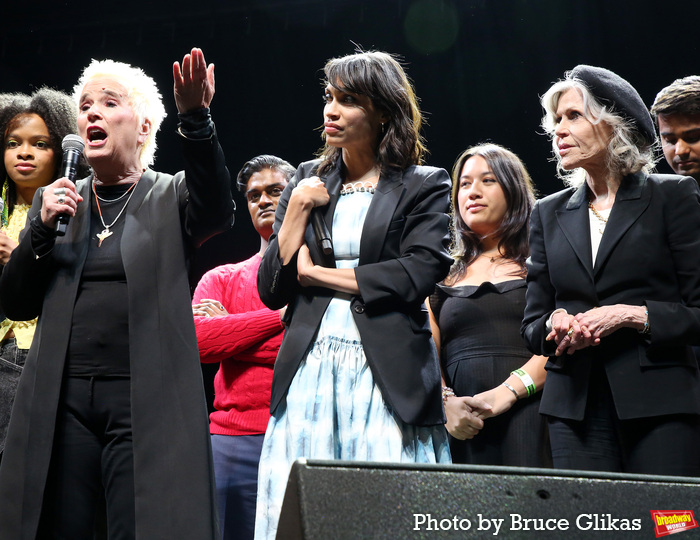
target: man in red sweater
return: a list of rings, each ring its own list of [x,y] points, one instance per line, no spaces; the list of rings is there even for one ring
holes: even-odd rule
[[[295,172],[289,163],[272,155],[260,155],[247,162],[238,174],[237,187],[246,197],[248,209],[254,226],[260,237],[260,251],[245,262],[220,266],[206,273],[199,282],[193,297],[193,310],[201,360],[205,363],[221,362],[214,380],[214,411],[209,417],[221,530],[223,540],[252,539],[254,530],[258,466],[265,431],[268,424],[273,367],[283,336],[282,311],[273,311],[264,306],[257,292],[257,275],[261,257],[267,247],[274,223],[275,210],[283,190]]]

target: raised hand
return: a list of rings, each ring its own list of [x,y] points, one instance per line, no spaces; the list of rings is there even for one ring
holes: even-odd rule
[[[214,64],[206,64],[202,50],[194,47],[190,53],[185,55],[183,59],[181,68],[179,62],[173,63],[174,96],[179,113],[185,113],[200,109],[209,107],[215,92]]]

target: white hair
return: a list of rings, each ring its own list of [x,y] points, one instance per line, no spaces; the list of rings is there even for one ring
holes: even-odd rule
[[[78,82],[73,89],[74,100],[79,104],[84,86],[92,79],[99,77],[107,77],[115,79],[126,88],[128,101],[140,123],[148,120],[150,124],[150,130],[140,152],[140,164],[145,168],[153,164],[156,150],[156,134],[166,114],[161,95],[154,80],[141,69],[128,64],[111,60],[94,60],[85,68]]]
[[[541,122],[542,127],[552,140],[553,151],[557,164],[558,177],[568,186],[575,187],[582,185],[586,177],[586,171],[580,168],[569,171],[563,169],[555,138],[555,132],[557,124],[556,112],[561,96],[570,89],[577,90],[583,99],[583,116],[593,125],[603,122],[612,127],[612,136],[608,144],[606,160],[608,169],[612,172],[624,176],[642,170],[647,173],[652,171],[656,162],[654,145],[650,145],[638,131],[631,122],[598,101],[583,82],[575,78],[570,78],[567,73],[567,79],[556,82],[541,98],[541,104],[545,112]]]

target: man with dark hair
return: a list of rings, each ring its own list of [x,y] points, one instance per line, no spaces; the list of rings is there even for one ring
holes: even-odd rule
[[[201,361],[205,363],[221,362],[214,381],[215,392],[214,411],[210,416],[210,425],[221,530],[223,540],[253,539],[256,505],[258,464],[265,432],[268,423],[273,366],[282,340],[284,325],[280,322],[285,310],[273,311],[264,306],[258,295],[256,283],[259,264],[272,232],[277,204],[285,187],[295,172],[290,164],[275,156],[261,155],[247,162],[238,174],[237,187],[245,196],[254,227],[260,236],[260,251],[248,260],[235,264],[222,265],[208,272],[203,276],[194,293],[193,308]]]
[[[652,115],[657,119],[661,143],[665,158],[676,174],[694,177],[700,184],[700,76],[689,76],[684,78],[676,80],[670,85],[659,92],[651,109]]]

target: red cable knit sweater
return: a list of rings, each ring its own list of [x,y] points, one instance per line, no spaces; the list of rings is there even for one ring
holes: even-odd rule
[[[220,266],[206,273],[198,284],[193,297],[193,304],[205,299],[219,300],[230,315],[217,317],[194,316],[201,361],[205,363],[222,362],[214,380],[215,397],[214,402],[215,411],[210,416],[210,429],[212,434],[233,435],[248,435],[265,433],[269,419],[270,397],[274,362],[282,340],[284,326],[280,320],[279,312],[268,309],[260,300],[257,289],[257,273],[261,258],[258,254],[240,263]]]

